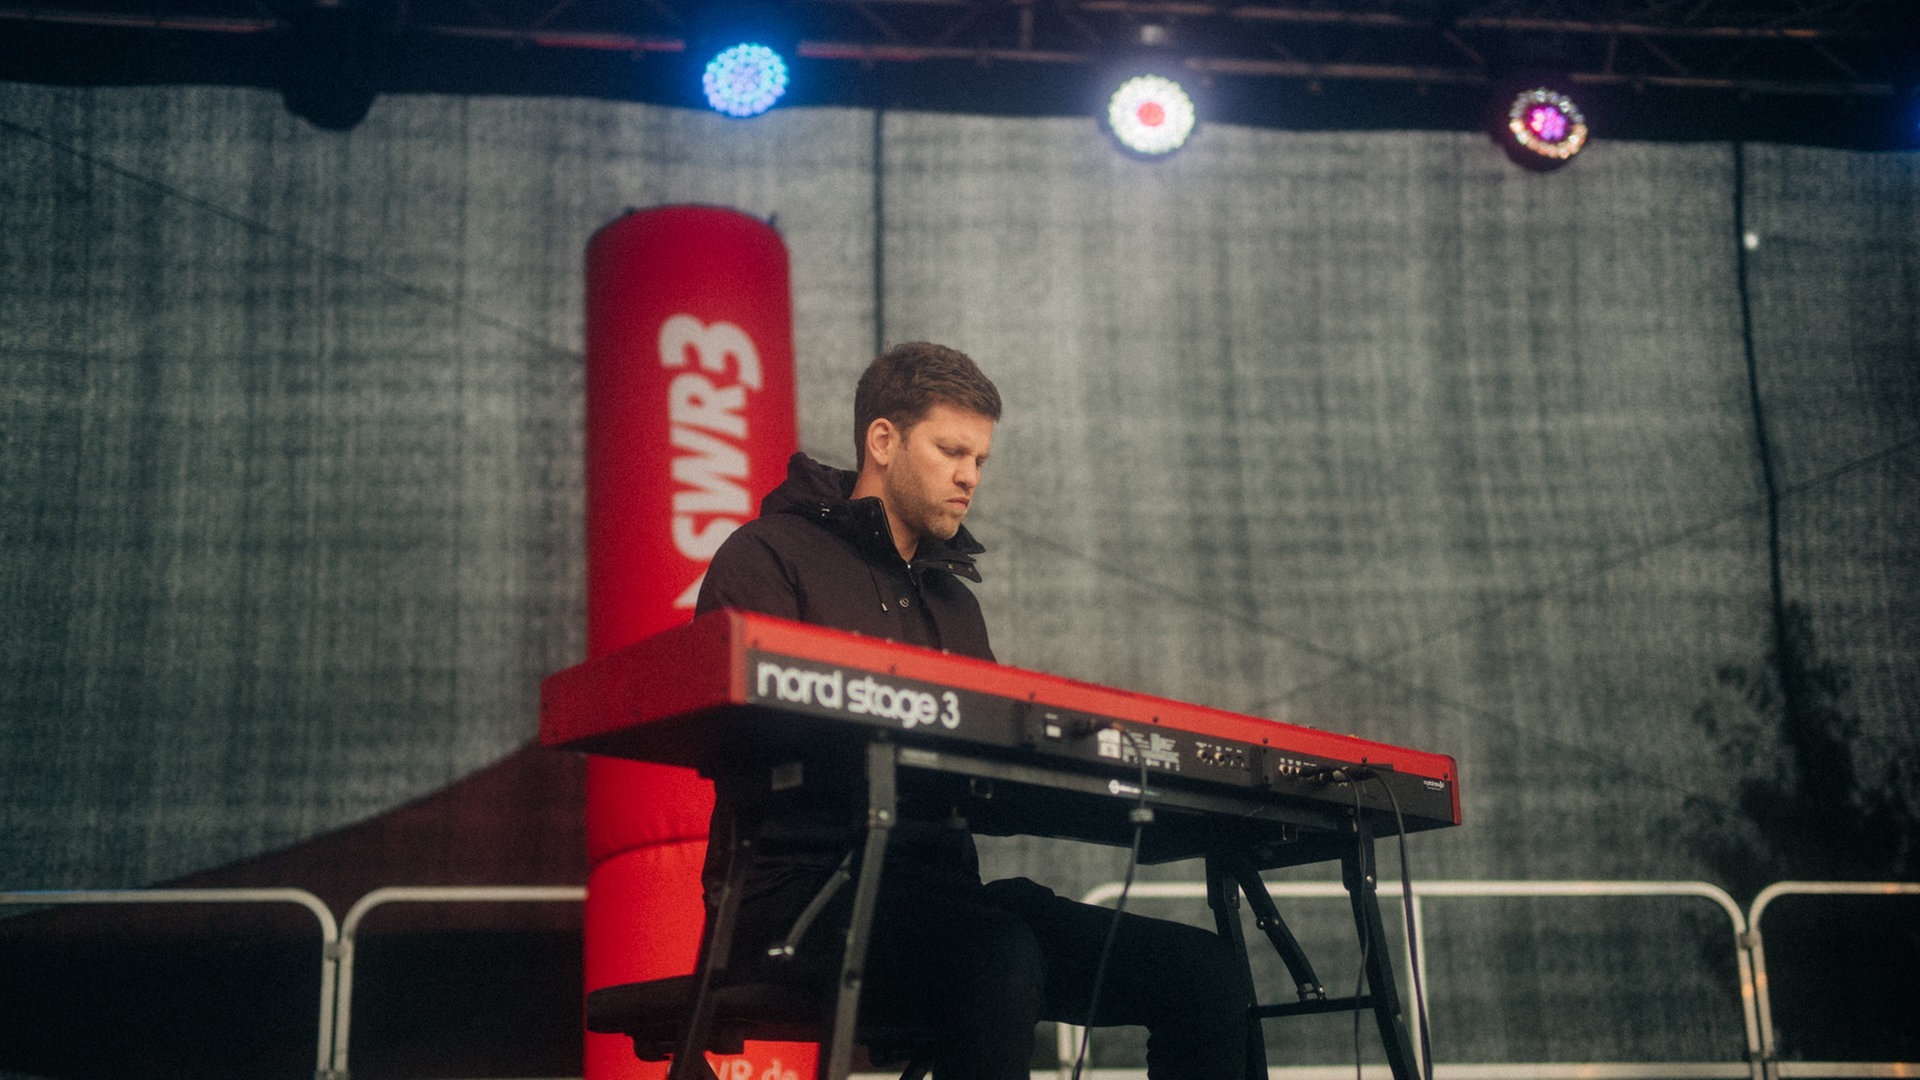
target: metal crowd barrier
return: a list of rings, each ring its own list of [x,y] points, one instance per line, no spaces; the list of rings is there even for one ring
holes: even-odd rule
[[[163,904],[214,904],[257,903],[294,904],[308,909],[315,915],[321,929],[319,1010],[315,1075],[324,1080],[333,1048],[336,980],[335,949],[341,937],[332,911],[314,894],[297,888],[205,888],[195,889],[23,891],[0,892],[0,905]]]
[[[1439,897],[1697,897],[1717,905],[1730,919],[1730,944],[1736,957],[1749,1060],[1734,1062],[1435,1063],[1433,1080],[1702,1080],[1709,1078],[1746,1078],[1768,1080],[1763,1071],[1755,989],[1756,977],[1746,949],[1748,921],[1728,893],[1705,882],[1612,881],[1428,881],[1413,887],[1412,912],[1419,985],[1426,985],[1424,899]],[[1274,899],[1348,899],[1346,889],[1338,882],[1269,883],[1267,888]],[[1339,1065],[1275,1066],[1268,1069],[1272,1080],[1344,1080],[1357,1074],[1351,1062]],[[1134,883],[1128,899],[1206,899],[1204,882]],[[1061,1024],[1058,1043],[1059,1079],[1070,1080],[1082,1029]],[[1405,971],[1408,1027],[1415,1045],[1420,1045],[1422,1018],[1410,1003],[1415,971]],[[1082,1070],[1083,1080],[1140,1080],[1143,1071]],[[1105,905],[1121,893],[1120,882],[1098,886],[1081,899],[1085,902]],[[1401,897],[1400,883],[1382,880],[1377,887],[1382,897]],[[1385,1064],[1359,1068],[1362,1079],[1389,1076]]]
[[[1783,895],[1920,895],[1920,884],[1906,883],[1824,882],[1789,882],[1769,885],[1757,895],[1750,909],[1748,920],[1750,926],[1749,947],[1757,974],[1757,1007],[1763,1061],[1767,1070],[1767,1079],[1792,1077],[1855,1078],[1920,1076],[1920,1062],[1785,1062],[1776,1060],[1777,1051],[1761,930],[1761,919],[1768,906]]]
[[[587,891],[581,886],[446,886],[396,887],[377,888],[354,903],[343,920],[338,949],[338,1002],[332,1040],[331,1080],[345,1080],[350,1076],[348,1055],[354,970],[354,943],[360,925],[370,912],[383,905],[398,903],[551,902],[583,902]]]
[[[1780,897],[1794,895],[1920,895],[1920,883],[1781,882],[1762,891],[1745,914],[1722,889],[1703,882],[1609,881],[1433,881],[1416,885],[1410,907],[1421,983],[1426,986],[1424,901],[1429,898],[1694,897],[1713,903],[1729,917],[1750,1060],[1742,1062],[1435,1063],[1433,1080],[1669,1080],[1832,1078],[1920,1077],[1920,1062],[1779,1062],[1760,923],[1767,908]],[[312,912],[320,926],[319,1000],[315,1080],[347,1080],[355,937],[368,913],[389,903],[582,902],[586,889],[576,886],[476,886],[472,887],[387,887],[362,896],[339,923],[318,896],[297,888],[245,888],[21,891],[0,892],[0,905],[33,906],[96,904],[295,904]],[[1385,1065],[1278,1066],[1269,1071],[1274,1080],[1373,1080],[1387,1075]],[[1336,882],[1268,883],[1274,899],[1347,899],[1345,889]],[[1204,882],[1134,883],[1129,899],[1205,899]],[[1064,1024],[1059,1027],[1058,1077],[1069,1078],[1080,1030]],[[1142,1070],[1088,1069],[1084,1080],[1140,1080]],[[1118,882],[1092,889],[1083,899],[1096,904],[1111,902],[1121,890]],[[1384,881],[1378,886],[1382,896],[1401,897],[1400,884]],[[1410,1011],[1409,1025],[1417,1041],[1422,1017]],[[1404,973],[1410,987],[1415,971]]]

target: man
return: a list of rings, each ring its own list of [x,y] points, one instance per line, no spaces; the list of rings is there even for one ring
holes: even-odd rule
[[[961,579],[979,581],[974,559],[983,550],[962,524],[979,486],[1002,405],[996,388],[966,355],[940,345],[908,342],[878,356],[859,380],[855,397],[856,472],[847,473],[795,454],[786,481],[763,501],[761,518],[740,527],[714,555],[696,609],[741,608],[993,660],[978,602]],[[1044,1019],[1084,1023],[1112,912],[1067,900],[1024,878],[983,884],[960,793],[938,778],[904,776],[871,938],[861,1009],[866,1017],[935,1024],[954,1033],[934,1058],[935,1080],[1027,1080],[1035,1024]],[[1128,915],[1116,936],[1100,994],[1098,1023],[1147,1025],[1149,1076],[1156,1080],[1235,1080],[1244,1075],[1249,991],[1244,965],[1221,937],[1198,928]],[[782,935],[834,869],[830,862],[762,857],[741,909],[739,955],[757,956]],[[722,789],[713,821],[714,852],[730,828],[729,793]],[[831,935],[816,928],[801,946],[831,945]],[[709,859],[709,897],[721,866]]]

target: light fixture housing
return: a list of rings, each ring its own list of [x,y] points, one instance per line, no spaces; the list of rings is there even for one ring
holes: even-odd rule
[[[279,67],[283,100],[288,110],[323,130],[349,132],[365,119],[388,76],[394,53],[390,24],[380,11],[367,4],[304,7],[290,13],[280,39]]]
[[[1179,80],[1161,71],[1140,71],[1120,79],[1107,96],[1104,108],[1104,126],[1119,146],[1132,155],[1151,160],[1164,158],[1185,146],[1196,129],[1198,112],[1193,96]]]
[[[757,116],[767,111],[784,95],[791,80],[786,58],[773,46],[754,40],[744,40],[727,45],[710,55],[702,71],[702,90],[707,103],[719,113],[737,118]]]
[[[1532,85],[1515,93],[1506,103],[1502,141],[1510,156],[1518,163],[1536,169],[1556,168],[1568,162],[1586,146],[1590,132],[1584,113],[1571,97],[1546,85]]]
[[[717,0],[697,6],[688,21],[684,58],[686,74],[697,91],[692,103],[703,104],[732,119],[760,116],[785,99],[798,81],[795,66],[798,42],[790,12],[759,0]]]

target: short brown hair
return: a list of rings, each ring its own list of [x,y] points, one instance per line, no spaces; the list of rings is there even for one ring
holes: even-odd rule
[[[925,417],[935,404],[945,404],[983,415],[997,422],[1001,415],[1001,400],[996,387],[965,353],[926,341],[896,344],[875,358],[857,382],[854,406],[856,469],[864,465],[865,435],[875,419],[887,418],[904,432]]]

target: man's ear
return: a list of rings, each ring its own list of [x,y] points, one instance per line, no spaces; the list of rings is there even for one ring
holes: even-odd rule
[[[890,465],[892,456],[897,449],[900,441],[898,428],[887,418],[881,416],[871,422],[865,434],[866,458],[871,462],[882,467]]]

